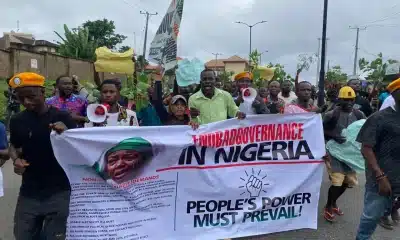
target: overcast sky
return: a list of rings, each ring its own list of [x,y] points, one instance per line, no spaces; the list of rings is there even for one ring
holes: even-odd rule
[[[262,56],[263,62],[284,63],[286,71],[294,75],[298,55],[304,53],[312,54],[317,52],[318,46],[317,38],[321,36],[322,24],[323,0],[185,0],[178,50],[178,56],[191,58],[196,57],[204,61],[212,59],[214,52],[222,53],[226,58],[236,54],[243,57],[248,56],[249,46],[248,28],[243,25],[234,24],[235,21],[242,21],[250,24],[263,20],[269,23],[258,25],[253,28],[253,48],[262,51],[269,50]],[[33,1],[29,0],[13,0],[11,1],[2,1],[0,6],[0,32],[7,32],[17,29],[17,20],[20,24],[20,32],[33,33],[37,39],[43,39],[51,41],[58,40],[53,31],[61,32],[64,23],[71,27],[76,27],[85,21],[106,18],[115,22],[116,32],[128,36],[123,45],[135,47],[134,32],[136,33],[136,49],[141,53],[143,44],[145,17],[139,13],[141,9],[160,13],[151,18],[149,23],[148,44],[150,43],[170,3],[170,0],[70,0],[66,1],[52,0]],[[383,52],[385,58],[400,58],[400,4],[398,0],[373,1],[357,0],[330,0],[328,12],[328,58],[331,66],[341,65],[345,72],[351,73],[353,67],[354,49],[356,34],[355,30],[350,30],[349,26],[368,24],[378,20],[387,19],[372,24],[367,30],[360,32],[360,46],[359,56],[373,59],[378,52]],[[301,78],[314,82],[316,75],[316,64],[307,72],[302,74]]]

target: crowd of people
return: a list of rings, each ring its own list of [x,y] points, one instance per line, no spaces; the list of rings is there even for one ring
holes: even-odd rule
[[[161,80],[152,81],[148,89],[148,105],[140,109],[135,109],[135,105],[128,107],[128,100],[121,95],[122,84],[120,79],[108,79],[101,82],[98,89],[100,93],[98,97],[92,95],[79,82],[77,76],[61,76],[56,80],[54,96],[46,99],[44,86],[45,78],[35,73],[20,73],[9,79],[9,85],[16,97],[13,101],[18,100],[25,110],[13,116],[9,122],[10,145],[7,140],[6,127],[0,124],[0,167],[9,158],[13,161],[15,174],[22,175],[22,184],[15,212],[14,227],[14,234],[17,240],[34,239],[41,235],[48,239],[64,239],[69,206],[70,186],[67,177],[54,156],[50,140],[50,131],[61,133],[68,129],[90,127],[125,126],[139,127],[145,126],[189,125],[195,129],[200,125],[233,118],[244,119],[247,115],[264,114],[293,114],[313,112],[322,114],[326,142],[332,140],[341,145],[347,140],[342,133],[349,125],[362,119],[368,119],[361,129],[357,139],[362,145],[360,152],[365,158],[367,180],[364,207],[357,238],[359,240],[369,239],[379,223],[388,229],[393,228],[392,222],[398,222],[400,218],[397,211],[399,207],[400,185],[400,116],[398,112],[400,104],[400,78],[393,81],[381,95],[382,111],[373,112],[370,98],[362,94],[360,79],[352,79],[339,89],[328,89],[324,106],[317,106],[317,92],[315,86],[306,81],[298,82],[270,80],[259,88],[255,87],[253,76],[250,72],[239,73],[234,77],[234,81],[223,83],[211,68],[201,72],[200,84],[195,87],[176,87],[172,94],[164,94]],[[357,185],[357,177],[355,171],[345,163],[332,156],[328,152],[326,156],[326,164],[331,183],[323,216],[329,222],[336,222],[336,216],[345,214],[337,204],[337,200],[348,189]],[[105,106],[106,121],[100,123],[90,121],[86,113],[94,101]],[[245,92],[250,89],[256,91],[250,102]],[[14,103],[8,107],[14,112],[18,112]]]

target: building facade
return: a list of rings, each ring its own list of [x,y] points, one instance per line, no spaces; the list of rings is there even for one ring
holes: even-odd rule
[[[206,68],[213,69],[218,74],[219,74],[225,71],[228,72],[232,72],[235,74],[234,75],[244,71],[249,68],[249,64],[247,60],[240,57],[236,55],[226,59],[222,59],[212,60],[208,62],[205,64]]]

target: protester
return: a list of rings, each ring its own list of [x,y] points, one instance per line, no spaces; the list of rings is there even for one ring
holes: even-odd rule
[[[295,93],[295,92],[292,91],[292,83],[290,80],[286,80],[282,82],[281,91],[278,96],[280,98],[284,100],[285,104],[289,104],[293,102],[297,97]]]
[[[11,117],[15,114],[19,113],[20,111],[20,104],[16,96],[14,89],[13,89],[9,86],[9,82],[10,78],[7,78],[7,80],[8,90],[4,91],[4,95],[7,99],[7,106],[6,110],[7,113],[5,122],[7,129],[8,130]]]
[[[9,158],[8,148],[8,144],[7,133],[6,128],[4,124],[0,122],[0,182],[3,182],[3,177],[2,173],[1,168],[4,164]],[[0,185],[0,196],[1,198],[4,194],[2,185]]]
[[[70,185],[67,177],[54,155],[50,140],[50,134],[51,128],[60,134],[67,129],[76,128],[76,123],[68,113],[47,105],[45,101],[44,77],[34,73],[19,73],[10,80],[11,87],[15,89],[18,98],[25,110],[13,117],[10,123],[10,156],[14,164],[14,172],[22,176],[22,182],[15,211],[14,228],[14,233],[16,240],[37,239],[39,234],[46,239],[65,239],[67,219],[69,213]]]
[[[168,102],[169,102],[168,110],[165,108],[162,97],[162,86],[161,81],[155,81],[155,98],[153,102],[159,118],[164,125],[188,125],[190,121],[190,117],[187,111],[187,101],[185,97],[181,95],[176,95],[172,97]]]
[[[233,83],[229,81],[227,82],[225,82],[223,86],[223,90],[227,92],[232,94],[233,97],[233,88],[234,90]]]
[[[334,86],[333,88],[329,88],[327,91],[327,101],[326,106],[327,104],[327,109],[328,111],[332,110],[337,106],[338,102],[338,91]]]
[[[243,72],[236,75],[235,78],[238,93],[239,93],[238,97],[235,100],[236,105],[239,106],[240,111],[250,115],[257,114],[267,114],[270,112],[269,111],[265,104],[263,99],[256,93],[254,100],[250,101],[245,101],[243,95],[244,97],[245,92],[243,92],[244,90],[252,87],[253,75],[252,73],[248,72]]]
[[[390,107],[375,113],[366,121],[359,134],[357,139],[362,145],[361,151],[366,161],[366,182],[364,200],[364,207],[360,222],[356,240],[365,240],[370,239],[376,228],[378,223],[387,209],[392,209],[392,212],[384,215],[391,215],[394,221],[400,221],[397,210],[399,206],[400,188],[400,163],[399,159],[400,153],[400,116],[398,112],[400,109],[400,78],[390,84],[387,88],[393,97],[396,103],[394,107]]]
[[[190,113],[193,121],[202,124],[206,124],[219,121],[225,120],[229,117],[237,117],[240,119],[244,119],[246,116],[246,114],[239,111],[239,109],[236,105],[231,95],[228,92],[215,88],[216,78],[214,71],[210,69],[204,69],[201,74],[201,89],[197,92],[192,95],[189,99],[189,103]]]
[[[52,96],[58,96],[59,95],[59,91],[57,87],[57,84],[55,83],[54,82],[53,87]]]
[[[103,113],[106,115],[106,120],[102,123],[96,123],[90,122],[85,125],[85,127],[111,126],[138,126],[138,120],[135,112],[125,108],[119,104],[118,100],[120,95],[119,90],[117,86],[118,83],[113,79],[104,80],[101,84],[100,89],[100,99],[99,103],[104,105],[108,107],[107,113]]]
[[[380,219],[380,225],[385,228],[391,230],[393,229],[393,225],[390,221],[389,216],[392,215],[392,220],[395,222],[399,222],[400,218],[400,217],[398,214],[397,209],[393,208],[394,209],[390,208],[384,212],[384,216]],[[387,108],[391,108],[395,109],[396,103],[392,95],[388,95],[383,102],[382,106],[380,107],[380,111],[381,111]],[[388,89],[384,89],[387,90],[383,93],[390,93]],[[399,79],[396,80],[400,80],[400,77]]]
[[[258,92],[259,96],[263,99],[264,102],[266,102],[266,100],[268,97],[269,91],[268,93],[268,88],[266,87],[260,87]]]
[[[185,97],[185,99],[188,99],[192,93],[191,88],[192,87],[187,86],[183,87],[179,87],[178,90],[178,94],[173,93],[176,95],[183,95],[181,96]]]
[[[284,113],[287,114],[299,113],[312,112],[317,111],[318,108],[314,106],[313,102],[311,101],[312,85],[312,84],[306,81],[303,81],[298,84],[297,93],[297,99],[296,99],[291,103],[286,105],[284,109]]]
[[[346,142],[346,138],[341,135],[342,131],[348,127],[352,123],[366,117],[361,111],[353,108],[355,102],[356,94],[352,88],[347,86],[340,89],[338,97],[339,101],[339,106],[324,114],[323,120],[325,139],[328,141],[332,139],[333,140],[340,144]],[[330,222],[335,222],[335,215],[345,215],[338,206],[337,201],[341,195],[345,192],[347,188],[350,188],[358,184],[356,172],[345,163],[328,154],[326,165],[331,181],[331,186],[328,191],[328,198],[324,213],[324,218]]]
[[[123,96],[120,94],[122,89],[122,83],[120,78],[119,78],[112,79],[115,81],[118,91],[119,96],[118,97],[118,104],[123,107],[126,108],[128,108],[128,103],[129,101],[127,97]]]
[[[398,63],[393,63],[395,64],[390,64],[387,66],[385,76],[384,81],[391,82],[396,81],[394,80],[400,79],[400,64]],[[389,95],[382,103],[379,110],[383,110],[389,107],[394,107],[395,105],[395,101],[392,95]]]
[[[268,86],[268,90],[269,94],[265,100],[264,101],[271,114],[272,114],[284,113],[285,101],[279,97],[280,89],[280,85],[279,81],[275,80],[273,80],[269,82]]]
[[[388,96],[387,96],[383,102],[379,110],[381,111],[385,109],[390,107],[394,107],[396,104],[395,100],[392,95]],[[399,76],[399,78],[393,81],[393,82],[398,80],[400,79],[400,74],[398,74]]]
[[[347,84],[350,87],[355,91],[357,96],[356,97],[355,101],[354,108],[359,110],[363,112],[367,117],[372,114],[373,111],[369,101],[359,93],[361,93],[361,81],[358,79],[350,79]]]
[[[88,101],[88,103],[94,103],[98,101],[98,96],[94,93],[98,90],[96,88],[91,94],[80,82],[78,76],[74,75],[72,77],[73,84],[74,94],[78,95]],[[94,77],[94,81],[98,87],[101,83],[99,73],[95,72]]]
[[[137,116],[139,121],[139,125],[142,126],[161,126],[162,124],[160,119],[153,104],[154,88],[154,82],[152,82],[150,86],[149,86],[147,90],[149,102],[147,106],[143,107],[138,113],[137,111]]]
[[[86,115],[86,109],[88,104],[87,100],[77,95],[73,94],[73,82],[71,77],[65,76],[59,76],[56,80],[56,87],[58,90],[58,94],[45,100],[47,104],[56,108],[63,111],[69,112],[74,120],[79,125],[77,126],[83,127],[84,123],[88,122]]]
[[[223,89],[222,90],[224,89],[224,85],[221,79],[217,76],[216,79],[216,83],[215,87],[219,89]]]
[[[318,92],[316,88],[316,86],[312,85],[312,89],[311,94],[310,102],[313,106],[318,107]]]
[[[379,108],[381,107],[383,103],[386,99],[386,98],[390,96],[390,94],[387,90],[386,88],[384,89],[383,89],[379,95],[378,99],[379,101]]]

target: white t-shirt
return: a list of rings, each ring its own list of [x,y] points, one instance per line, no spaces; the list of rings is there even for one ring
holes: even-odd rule
[[[279,99],[280,97],[283,101],[284,99],[285,104],[291,104],[294,100],[298,99],[297,98],[296,94],[292,91],[289,93],[289,97],[285,98],[286,97],[282,96],[282,92],[281,91],[278,95]]]
[[[134,111],[127,109],[126,110],[127,114],[127,118],[122,120],[119,122],[118,123],[118,118],[119,112],[115,113],[107,113],[107,124],[104,126],[139,126],[136,114]],[[91,122],[85,124],[85,127],[93,127],[93,123]],[[130,125],[131,121],[132,118],[133,125]]]
[[[386,108],[391,107],[394,109],[395,105],[395,101],[393,97],[393,95],[392,97],[391,95],[387,97],[384,101],[380,109],[380,111],[386,109]]]
[[[239,106],[239,110],[247,115],[255,115],[256,113],[253,107],[252,108],[252,103],[247,101],[242,102]]]

